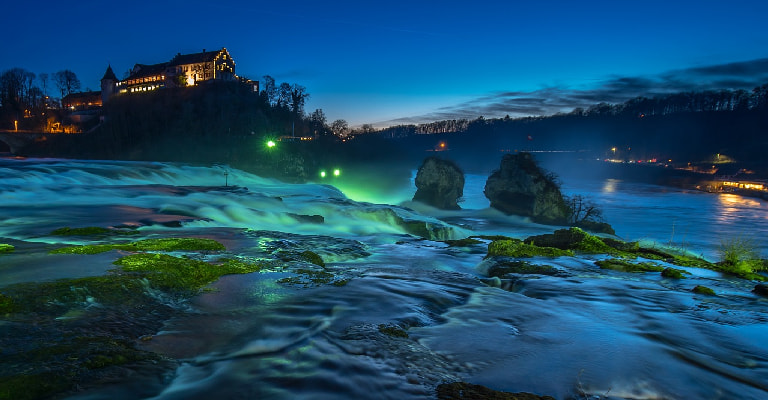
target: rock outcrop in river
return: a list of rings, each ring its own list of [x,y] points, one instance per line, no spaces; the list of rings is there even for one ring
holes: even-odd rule
[[[486,182],[484,194],[490,201],[490,206],[508,214],[530,217],[534,222],[549,224],[567,224],[569,212],[568,207],[554,179],[546,174],[535,162],[530,153],[521,153],[517,154],[508,154],[503,157],[499,169],[493,172]]]
[[[441,209],[448,209],[455,210],[460,209],[458,201],[463,195],[463,191],[465,180],[463,171],[452,161],[440,159],[435,157],[426,158],[418,171],[415,179],[415,183],[417,190],[413,198],[414,201],[418,201]]]

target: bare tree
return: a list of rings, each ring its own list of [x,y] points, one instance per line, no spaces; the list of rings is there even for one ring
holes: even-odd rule
[[[581,195],[578,194],[573,196],[564,198],[570,211],[569,222],[573,224],[576,224],[587,221],[591,221],[598,222],[602,220],[602,210],[595,204]]]
[[[38,75],[38,79],[40,82],[42,87],[42,91],[44,96],[47,96],[47,89],[49,78],[49,74],[47,73],[42,73]]]
[[[290,102],[291,109],[295,114],[300,115],[304,115],[304,108],[305,100],[310,96],[306,91],[306,87],[294,83],[291,87],[290,96],[291,104]]]
[[[263,88],[263,93],[267,100],[270,105],[275,105],[278,100],[278,89],[275,82],[274,78],[268,75],[263,76],[264,83]]]
[[[54,80],[61,92],[61,98],[71,93],[80,89],[81,84],[75,73],[69,70],[63,70],[55,73]]]

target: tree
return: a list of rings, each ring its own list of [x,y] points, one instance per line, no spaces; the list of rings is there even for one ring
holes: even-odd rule
[[[277,96],[276,106],[280,108],[281,107],[288,107],[290,103],[291,99],[291,85],[285,82],[280,84],[278,91]]]
[[[569,210],[569,223],[573,224],[577,224],[589,221],[598,222],[602,220],[602,211],[598,206],[581,195],[578,194],[571,197],[566,197],[564,198]]]
[[[42,73],[38,75],[38,79],[41,83],[43,95],[47,97],[47,87],[49,79],[49,74],[47,73]]]
[[[309,121],[311,126],[311,130],[314,134],[321,135],[325,135],[328,130],[326,117],[322,109],[317,109],[309,115]]]
[[[62,98],[67,95],[72,93],[80,89],[81,84],[75,73],[69,70],[63,70],[55,73],[54,80],[61,92],[61,96]]]
[[[292,84],[290,92],[290,101],[291,111],[297,115],[304,115],[304,107],[305,101],[309,96],[304,86],[296,84]]]
[[[263,76],[264,83],[262,94],[266,99],[268,103],[273,106],[277,103],[278,97],[278,89],[275,83],[274,78],[268,75]]]
[[[336,136],[343,137],[347,135],[349,131],[349,127],[347,121],[343,119],[337,119],[331,123],[331,130]]]

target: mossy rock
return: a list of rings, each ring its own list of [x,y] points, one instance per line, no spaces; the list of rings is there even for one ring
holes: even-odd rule
[[[159,238],[157,239],[147,239],[129,243],[117,244],[103,244],[63,247],[58,249],[52,250],[50,254],[96,254],[114,250],[119,250],[136,252],[143,251],[220,251],[226,249],[223,244],[211,239],[201,238]]]
[[[764,281],[768,280],[765,276],[754,271],[764,270],[764,260],[744,260],[734,264],[729,262],[721,262],[716,264],[714,269],[729,275],[737,276],[743,279],[758,281]]]
[[[84,227],[76,228],[65,227],[54,230],[49,234],[53,236],[100,236],[123,235],[135,235],[139,233],[134,230],[105,228],[101,227]]]
[[[312,251],[306,250],[299,255],[308,262],[321,267],[325,267],[325,263],[321,256],[316,253]]]
[[[26,400],[43,399],[59,393],[62,393],[73,389],[75,385],[72,381],[58,371],[27,374],[18,374],[7,376],[0,376],[0,399]]]
[[[256,272],[262,268],[259,264],[250,264],[239,261],[227,260],[221,264],[213,264],[188,258],[176,257],[166,254],[140,253],[126,256],[116,260],[113,264],[121,266],[123,271],[130,272],[137,272],[154,286],[164,290],[183,290],[196,291],[215,281],[223,275]]]
[[[688,272],[683,270],[670,267],[666,267],[661,273],[661,276],[666,278],[677,279],[683,279],[685,278],[685,274],[688,274]]]
[[[0,244],[0,253],[6,253],[11,252],[15,250],[15,247],[11,245],[7,244]]]
[[[451,383],[442,383],[436,388],[437,400],[476,400],[480,399],[497,400],[555,400],[555,398],[550,396],[542,396],[524,392],[516,393],[497,391],[484,386],[471,384],[463,382],[455,382]]]
[[[563,250],[571,250],[583,253],[598,254],[611,254],[616,252],[616,250],[602,241],[599,237],[592,235],[577,227],[571,227],[573,228],[557,230],[552,234],[547,234],[529,237],[523,242],[542,247],[551,247]]]
[[[660,265],[648,262],[633,262],[623,259],[614,258],[612,259],[594,261],[596,265],[603,269],[607,269],[625,272],[660,272],[665,269]]]
[[[486,258],[496,256],[516,257],[520,258],[541,256],[548,257],[573,256],[575,254],[570,250],[564,250],[552,247],[542,247],[531,244],[527,244],[515,238],[510,240],[497,240],[490,243],[488,247],[488,253]]]
[[[409,337],[408,333],[401,327],[397,325],[391,324],[379,324],[378,327],[379,332],[392,337],[405,338]]]
[[[536,264],[508,257],[495,256],[484,260],[478,267],[479,272],[489,277],[494,277],[503,278],[510,274],[532,274],[554,276],[558,276],[565,275],[562,271],[550,265]]]
[[[715,291],[712,289],[708,287],[701,285],[696,285],[692,290],[693,293],[705,295],[712,295],[712,296],[716,295]]]
[[[0,292],[0,314],[6,314],[15,312],[17,308],[13,299],[10,297]]]

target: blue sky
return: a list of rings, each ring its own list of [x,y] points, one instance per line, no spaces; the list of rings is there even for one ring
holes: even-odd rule
[[[256,80],[270,74],[276,81],[303,84],[310,94],[306,110],[323,109],[329,121],[342,118],[354,125],[369,123],[379,126],[454,118],[545,115],[603,101],[619,102],[632,97],[684,90],[752,88],[768,82],[768,29],[765,25],[768,0],[628,1],[401,1],[376,2],[352,1],[153,1],[111,2],[83,0],[75,2],[46,1],[4,4],[0,26],[0,72],[17,66],[38,74],[66,69],[74,70],[85,88],[97,89],[107,65],[111,65],[119,78],[136,63],[150,64],[168,61],[178,52],[189,53],[226,47],[237,63],[237,74]]]

